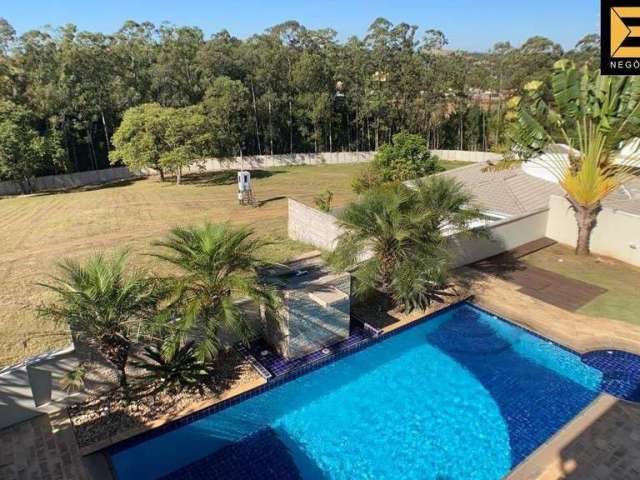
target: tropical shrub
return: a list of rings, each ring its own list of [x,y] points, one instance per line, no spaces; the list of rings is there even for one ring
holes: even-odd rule
[[[214,359],[220,346],[220,334],[222,326],[240,339],[248,339],[251,335],[251,330],[242,311],[234,301],[240,298],[250,298],[270,309],[278,303],[272,291],[259,280],[258,269],[266,264],[258,255],[259,250],[268,243],[253,237],[253,230],[224,223],[215,224],[207,223],[199,226],[173,228],[165,239],[154,243],[165,251],[153,255],[178,268],[181,274],[169,280],[171,291],[171,298],[168,308],[176,312],[177,321],[170,323],[173,334],[168,336],[166,348],[178,348],[180,342],[194,340],[198,359]]]
[[[330,212],[333,198],[334,194],[331,190],[326,190],[326,191],[316,196],[314,200],[315,206],[320,210],[324,212]]]
[[[424,177],[443,170],[438,158],[429,151],[426,140],[422,136],[403,132],[393,135],[391,143],[383,145],[376,153],[371,165],[361,178],[357,178],[353,184],[354,192],[361,193],[365,190],[386,182],[399,182]]]
[[[448,178],[432,177],[425,180],[417,180],[411,188],[398,184],[387,185],[369,190],[357,201],[348,205],[338,219],[345,233],[338,240],[337,247],[328,260],[335,266],[342,269],[355,267],[356,295],[363,296],[377,289],[388,294],[396,305],[406,311],[426,308],[446,286],[450,264],[445,235],[447,231],[466,232],[471,222],[481,217],[480,212],[471,206],[471,198],[458,182]],[[369,257],[361,262],[363,256]]]
[[[64,374],[60,381],[60,385],[63,390],[68,393],[74,393],[83,390],[85,385],[84,381],[86,374],[86,368],[84,365],[80,365],[76,368],[75,368]]]
[[[144,382],[158,382],[162,388],[179,391],[187,387],[202,386],[208,374],[205,364],[198,357],[195,347],[194,341],[190,341],[174,349],[164,350],[162,342],[144,347],[144,358],[133,363],[135,366],[145,371]]]
[[[126,267],[127,253],[120,253],[110,257],[98,253],[82,263],[67,259],[58,264],[59,274],[53,277],[51,283],[41,285],[53,291],[57,295],[54,301],[39,308],[40,314],[55,321],[67,323],[74,338],[83,341],[97,349],[117,369],[120,387],[128,394],[127,365],[132,344],[135,336],[144,320],[155,315],[162,296],[157,280],[140,270],[127,272]]]

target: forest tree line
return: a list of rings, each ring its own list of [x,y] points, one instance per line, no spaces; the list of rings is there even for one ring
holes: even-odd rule
[[[499,148],[504,138],[502,125],[506,100],[530,80],[546,80],[555,62],[562,57],[596,65],[599,60],[599,36],[587,34],[570,52],[546,37],[534,36],[517,48],[505,41],[482,53],[448,50],[446,35],[434,29],[421,32],[417,26],[375,19],[364,38],[353,37],[340,42],[334,29],[311,30],[294,21],[282,23],[242,41],[223,30],[207,39],[200,28],[128,21],[114,34],[79,31],[75,25],[29,31],[19,36],[8,22],[0,18],[0,179],[22,179],[36,175],[108,168],[113,137],[128,109],[148,104],[175,109],[205,106],[198,114],[208,117],[209,141],[196,144],[203,155],[222,156],[303,152],[372,150],[389,141],[396,132],[407,131],[424,136],[430,148],[489,150]]]

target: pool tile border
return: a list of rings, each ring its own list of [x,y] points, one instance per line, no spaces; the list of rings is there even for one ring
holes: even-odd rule
[[[526,326],[503,316],[485,307],[481,307],[473,301],[473,297],[469,297],[417,318],[405,322],[393,329],[381,332],[378,336],[372,336],[347,347],[343,350],[327,356],[278,376],[272,376],[266,383],[176,420],[139,434],[101,450],[109,454],[114,454],[150,439],[161,435],[228,408],[267,391],[296,379],[320,368],[349,356],[421,324],[429,320],[436,315],[467,306],[497,318],[542,340],[558,347],[581,358],[583,354],[567,346],[548,338]],[[526,463],[558,435],[591,408],[590,404],[573,419],[520,463],[512,468],[506,478],[510,478],[513,473]],[[600,396],[608,394],[601,392]]]
[[[179,419],[170,422],[153,429],[143,432],[103,449],[107,454],[114,454],[153,438],[174,430],[208,416],[214,414],[283,384],[287,383],[322,367],[335,362],[403,332],[407,329],[411,328],[431,319],[434,315],[443,313],[466,305],[477,308],[466,299],[459,302],[450,304],[443,308],[400,326],[393,330],[375,337],[370,337],[331,356],[325,357],[315,362],[300,367],[281,376],[275,377],[261,385]]]

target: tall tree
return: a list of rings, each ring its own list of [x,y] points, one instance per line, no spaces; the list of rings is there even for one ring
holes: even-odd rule
[[[250,93],[241,81],[235,80],[223,76],[217,78],[207,90],[202,104],[210,129],[213,134],[213,153],[220,156],[242,155],[244,140],[247,133],[247,127],[249,116],[249,101]]]
[[[586,65],[581,71],[571,61],[565,60],[556,63],[552,80],[548,86],[544,82],[533,81],[527,85],[527,96],[520,101],[510,133],[519,157],[509,158],[498,166],[507,167],[529,159],[545,151],[549,145],[560,143],[568,145],[570,154],[563,154],[552,148],[548,154],[551,161],[545,166],[561,185],[575,213],[578,229],[576,253],[580,255],[590,254],[589,244],[592,231],[596,224],[602,200],[633,176],[640,165],[640,144],[635,139],[640,133],[640,80],[636,77],[617,77],[603,76],[598,72],[593,73]],[[618,158],[621,146],[627,146],[628,154],[622,159]]]
[[[31,178],[45,170],[50,166],[63,161],[64,157],[59,137],[53,129],[43,135],[34,128],[34,119],[33,114],[24,108],[11,102],[0,100],[0,178],[17,181],[24,193],[31,193]]]

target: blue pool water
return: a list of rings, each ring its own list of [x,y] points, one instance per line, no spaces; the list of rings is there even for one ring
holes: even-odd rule
[[[602,372],[582,362],[578,355],[469,305],[464,303],[360,351],[220,411],[136,443],[128,443],[110,452],[119,480],[138,479],[296,479],[467,479],[498,480],[589,404],[599,394]]]

